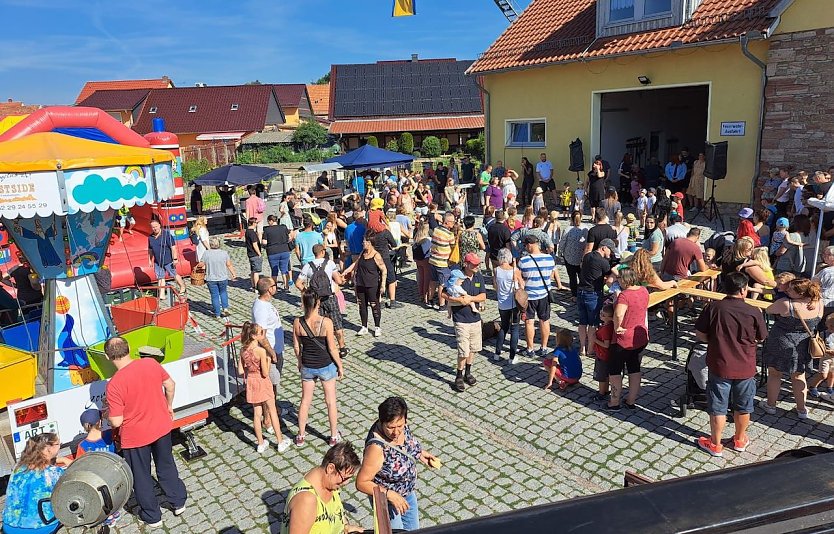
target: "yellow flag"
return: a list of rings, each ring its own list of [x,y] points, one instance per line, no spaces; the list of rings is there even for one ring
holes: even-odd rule
[[[393,5],[393,15],[391,15],[395,17],[402,16],[411,16],[416,14],[415,3],[416,0],[394,0]]]

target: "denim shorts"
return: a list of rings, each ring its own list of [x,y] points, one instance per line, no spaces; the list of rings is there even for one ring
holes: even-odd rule
[[[722,416],[727,414],[731,396],[733,401],[733,411],[749,414],[754,412],[754,398],[756,391],[756,382],[754,377],[746,379],[725,379],[711,375],[707,384],[707,411],[710,416]]]
[[[449,267],[438,267],[430,264],[432,279],[437,283],[441,285],[445,284],[451,275],[451,271]]]
[[[172,278],[176,276],[176,269],[172,263],[168,263],[167,265],[161,266],[154,264],[154,269],[157,279]]]
[[[302,381],[311,381],[320,380],[323,382],[329,381],[337,378],[338,374],[338,369],[334,362],[329,365],[321,368],[312,368],[302,367],[300,372]]]
[[[263,265],[263,260],[262,256],[248,257],[250,268],[251,273],[261,273]]]
[[[599,312],[603,302],[602,296],[598,293],[592,291],[580,290],[577,293],[577,306],[580,325],[591,326],[597,326],[599,323]]]

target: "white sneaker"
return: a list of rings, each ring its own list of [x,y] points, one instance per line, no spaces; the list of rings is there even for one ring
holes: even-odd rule
[[[373,336],[378,338],[379,337],[381,336],[381,328],[379,327],[375,327],[373,332]]]
[[[501,354],[499,353],[495,353],[493,357],[493,360],[496,361],[500,361],[501,359]]]
[[[186,511],[187,507],[188,506],[184,505],[183,506],[174,510],[173,512],[175,516],[179,516],[181,515]]]
[[[775,407],[768,405],[766,400],[763,399],[759,401],[758,406],[766,413],[770,415],[774,415],[777,411],[776,407]],[[807,418],[807,413],[806,416]]]
[[[281,442],[276,445],[276,448],[279,453],[283,453],[284,452],[291,447],[293,442],[287,437],[285,437]]]
[[[368,330],[366,326],[365,328],[364,326],[360,328],[360,330],[356,332],[356,336],[362,336],[368,334]]]
[[[517,355],[511,359],[510,362],[511,365],[515,365],[519,363],[520,360],[518,355]]]
[[[799,419],[803,420],[807,420],[809,417],[809,411],[806,407],[806,409],[804,412],[800,412],[797,408],[796,412]]]
[[[257,446],[256,449],[259,454],[262,454],[268,449],[269,445],[269,441],[265,438],[262,443]]]
[[[265,429],[266,432],[270,434],[275,435],[275,432],[273,427],[269,427]]]

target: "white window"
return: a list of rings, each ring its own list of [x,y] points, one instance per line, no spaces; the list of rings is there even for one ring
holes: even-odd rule
[[[636,0],[609,0],[609,12],[610,14],[609,19],[611,22],[615,22],[634,19],[635,3]]]
[[[648,18],[654,18],[663,15],[667,15],[671,13],[672,9],[672,0],[609,0],[609,23],[632,22]]]
[[[197,105],[191,105],[188,110],[189,113],[198,111],[197,110]]]
[[[237,111],[239,108],[239,104],[235,103],[236,104],[231,104],[231,111]]]
[[[156,114],[157,112],[157,108],[156,106],[152,106],[151,108],[150,106],[149,113],[152,114]]]
[[[521,119],[519,120],[510,120],[506,122],[506,146],[511,147],[515,146],[538,147],[544,147],[546,143],[546,124],[545,119]]]

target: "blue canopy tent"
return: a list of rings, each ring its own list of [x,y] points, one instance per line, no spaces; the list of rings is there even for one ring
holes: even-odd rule
[[[253,185],[277,175],[279,171],[272,168],[252,165],[230,164],[211,171],[194,180],[193,183],[205,186],[231,185],[240,186]]]
[[[325,163],[339,163],[345,169],[362,169],[392,167],[409,164],[413,162],[414,156],[386,150],[366,144],[359,148],[345,154],[331,158],[326,160]]]

